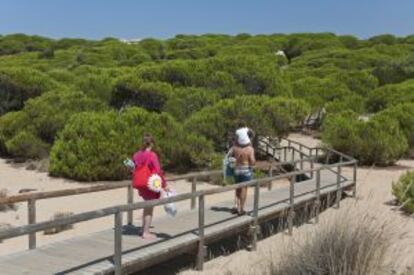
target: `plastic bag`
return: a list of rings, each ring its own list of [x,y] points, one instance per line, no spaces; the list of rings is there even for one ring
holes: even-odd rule
[[[230,184],[234,182],[234,174],[235,158],[231,157],[228,157],[227,154],[223,160],[223,176],[225,183],[226,183]]]
[[[127,158],[129,159],[125,159],[123,162],[123,163],[130,171],[134,171],[135,170],[135,166],[134,162],[131,159]]]
[[[164,207],[165,212],[170,216],[173,217],[176,215],[177,211],[176,205],[173,203],[167,203],[169,204],[165,204]],[[170,191],[166,191],[162,192],[162,197],[165,198],[174,197],[176,194],[174,190],[168,190]]]

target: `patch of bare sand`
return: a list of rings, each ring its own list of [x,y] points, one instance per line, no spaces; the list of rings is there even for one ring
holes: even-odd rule
[[[340,213],[347,212],[356,212],[369,213],[380,219],[389,221],[392,225],[395,235],[392,236],[394,245],[390,249],[389,253],[394,254],[388,258],[397,259],[396,266],[397,272],[407,272],[407,267],[411,267],[411,273],[414,268],[414,218],[404,214],[391,204],[394,199],[391,192],[392,182],[397,181],[401,174],[414,169],[414,160],[401,160],[394,166],[385,168],[367,167],[358,168],[357,194],[358,200],[351,198],[346,199],[341,202],[341,206],[340,210],[330,209],[321,214],[320,219],[321,224],[332,222]],[[317,230],[318,225],[310,224],[306,224],[294,229],[293,238],[282,233],[273,236],[259,242],[257,251],[251,252],[244,250],[225,256],[222,256],[205,263],[205,271],[201,272],[190,270],[181,272],[180,275],[211,274],[236,274],[240,275],[249,274],[269,274],[269,264],[277,261],[286,246],[292,242],[298,242],[307,237],[312,230]],[[289,137],[306,145],[312,146],[316,145],[320,142],[308,136],[306,136],[296,134]],[[352,169],[345,168],[343,171],[350,177],[352,174]]]
[[[37,222],[48,220],[55,212],[69,212],[78,213],[126,203],[127,199],[127,193],[126,188],[112,190],[52,199],[40,200],[36,202],[37,218]],[[41,173],[34,171],[30,171],[14,165],[7,164],[5,160],[0,159],[0,189],[5,188],[9,190],[9,195],[17,194],[20,189],[35,189],[38,191],[47,191],[83,187],[93,185],[90,183],[84,183],[58,178],[49,177],[47,173]],[[77,236],[108,229],[113,227],[113,217],[110,216],[99,219],[75,224],[73,229],[52,235],[45,235],[41,232],[37,234],[37,244],[40,246],[52,242],[66,239]],[[17,203],[18,207],[17,211],[0,212],[0,224],[9,224],[12,226],[21,226],[27,224],[27,203]],[[28,245],[28,237],[25,236],[6,240],[0,243],[0,255],[7,254],[27,249]],[[181,180],[171,183],[174,189],[179,193],[191,192],[191,186],[189,182]],[[209,198],[208,203],[213,204],[219,202],[226,201],[233,198],[233,192],[228,192]],[[177,204],[178,212],[189,209],[190,201],[184,201]],[[165,215],[165,213],[162,207],[156,207],[154,224],[156,227],[156,218]],[[134,211],[134,224],[141,225],[141,211]],[[196,186],[198,190],[213,188],[218,187],[205,183],[200,183]],[[134,201],[139,201],[142,199],[134,192]],[[102,184],[106,182],[93,183],[96,184]]]

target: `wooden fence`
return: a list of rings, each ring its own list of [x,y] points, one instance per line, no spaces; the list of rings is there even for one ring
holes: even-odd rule
[[[133,203],[132,188],[129,183],[116,183],[55,191],[21,194],[0,199],[0,205],[19,202],[27,202],[28,208],[28,225],[7,229],[0,231],[0,240],[13,238],[25,235],[29,235],[29,249],[36,249],[36,233],[48,229],[77,223],[114,215],[114,262],[116,274],[121,274],[122,268],[122,214],[126,211],[128,224],[132,224],[133,211],[149,207],[164,205],[168,203],[190,200],[190,208],[194,209],[198,198],[198,233],[199,241],[197,257],[197,268],[201,270],[204,262],[204,223],[205,197],[235,190],[242,187],[254,187],[254,198],[251,227],[252,237],[252,248],[256,249],[259,199],[260,187],[274,180],[288,178],[290,182],[288,225],[289,233],[292,234],[295,200],[295,182],[298,175],[308,174],[312,176],[316,175],[316,188],[311,192],[316,192],[316,205],[320,205],[321,177],[321,171],[326,170],[334,171],[337,175],[336,187],[337,197],[336,203],[339,208],[341,192],[342,194],[341,182],[344,178],[342,174],[342,166],[353,166],[353,195],[356,195],[356,177],[357,161],[351,157],[331,149],[318,147],[312,148],[287,139],[288,146],[278,146],[280,140],[276,141],[272,139],[263,139],[262,143],[266,152],[272,152],[271,157],[280,156],[280,150],[284,151],[284,159],[268,168],[270,176],[238,184],[200,191],[196,189],[197,180],[202,177],[220,175],[223,171],[208,171],[192,173],[178,176],[168,177],[167,180],[172,181],[186,179],[191,180],[191,192],[169,198]],[[104,208],[94,211],[89,211],[50,221],[36,222],[36,200],[68,196],[109,190],[127,187],[127,204]],[[303,168],[304,162],[310,162],[310,169],[300,169],[272,177],[271,172],[274,167],[289,164],[295,167]],[[322,164],[315,169],[314,163],[327,154],[335,155],[339,161],[332,164]],[[290,160],[285,159],[291,150],[292,156]],[[299,154],[299,159],[295,160],[295,154]],[[318,221],[319,210],[315,214]],[[299,150],[292,145],[298,145]],[[309,151],[304,154],[304,150]]]

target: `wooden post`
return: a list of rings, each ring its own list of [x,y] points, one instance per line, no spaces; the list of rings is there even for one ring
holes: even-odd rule
[[[303,170],[303,155],[301,151],[300,154],[300,170]]]
[[[133,190],[132,185],[129,185],[127,188],[127,201],[129,205],[133,204]],[[129,210],[127,213],[127,221],[128,225],[132,225],[133,223],[133,210]]]
[[[114,257],[113,261],[114,263],[115,275],[121,275],[122,273],[122,212],[118,211],[114,216],[115,229],[114,230]]]
[[[299,150],[301,153],[303,149],[303,145],[301,143],[299,146]]]
[[[313,153],[313,149],[311,149],[310,152],[310,168],[313,170],[314,168],[314,162]],[[310,178],[313,179],[314,175],[314,171],[312,171],[310,173]]]
[[[36,222],[36,200],[32,199],[31,199],[29,200],[28,201],[28,224],[35,224]],[[35,249],[36,247],[36,233],[30,233],[28,237],[29,237],[29,249]]]
[[[256,183],[254,190],[254,195],[253,214],[253,223],[251,226],[250,231],[252,235],[252,239],[251,250],[255,251],[257,248],[257,244],[258,224],[258,217],[259,199],[260,187],[258,183]]]
[[[200,271],[204,270],[203,269],[204,260],[205,256],[205,251],[204,242],[205,244],[204,235],[204,225],[205,219],[204,214],[205,206],[204,195],[201,195],[199,198],[198,220],[199,225],[198,226],[198,236],[199,234],[198,250],[196,264],[196,269]]]
[[[316,162],[320,161],[319,160],[319,148],[315,148],[315,154]]]
[[[191,192],[193,195],[196,191],[196,186],[197,182],[196,181],[196,177],[194,177],[193,179],[192,177],[191,186]],[[191,200],[191,209],[195,209],[196,201],[196,197],[192,197]]]
[[[336,199],[336,208],[339,208],[340,206],[340,202],[342,193],[341,182],[341,167],[342,166],[338,165],[337,170],[337,182]]]
[[[292,176],[290,180],[290,194],[289,201],[290,207],[288,217],[288,225],[289,235],[292,235],[293,233],[293,227],[294,211],[294,191],[295,187],[294,186],[296,181],[296,177],[294,176]]]
[[[271,177],[273,176],[273,161],[270,165],[268,173],[268,176]],[[268,189],[269,191],[272,190],[272,180],[270,180],[268,184]]]
[[[292,146],[292,154],[291,158],[292,162],[294,162],[295,152],[294,148]]]
[[[354,163],[353,172],[353,184],[354,182],[353,189],[353,197],[356,198],[356,190],[357,174],[357,162]]]
[[[315,222],[318,223],[319,223],[319,217],[321,204],[320,193],[320,176],[321,170],[317,170],[316,173],[316,194],[315,211]]]
[[[285,147],[283,148],[284,152],[284,158],[283,159],[285,163],[287,160],[287,147]]]

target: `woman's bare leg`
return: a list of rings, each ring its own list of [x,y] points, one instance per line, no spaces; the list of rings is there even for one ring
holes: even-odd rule
[[[236,189],[235,192],[234,208],[235,209],[239,209],[240,202],[239,197],[239,193],[240,193],[238,189]]]
[[[150,227],[152,222],[153,214],[153,207],[147,207],[149,208],[144,208],[143,212],[142,229],[142,238],[154,238],[155,236],[154,234],[150,233]]]
[[[247,190],[248,188],[246,187],[244,187],[240,189],[240,193],[239,198],[240,202],[239,203],[239,212],[241,215],[244,211],[244,206],[246,201],[247,195]]]

